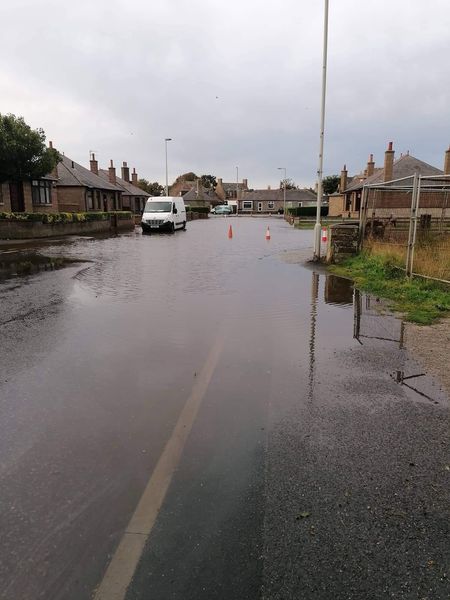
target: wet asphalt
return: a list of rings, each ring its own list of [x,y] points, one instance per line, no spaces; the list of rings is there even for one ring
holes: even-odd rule
[[[295,231],[279,219],[217,218],[189,223],[188,230],[171,235],[142,236],[139,231],[115,237],[69,239],[62,243],[24,244],[14,253],[80,260],[64,269],[2,279],[0,290],[0,599],[86,600],[93,597],[215,340],[222,338],[221,353],[157,519],[127,593],[127,600],[280,599],[443,599],[450,598],[448,525],[449,509],[448,397],[427,375],[397,382],[396,372],[417,376],[424,371],[403,348],[401,321],[387,314],[382,302],[354,292],[349,282],[303,265],[311,247],[312,231]],[[263,239],[270,223],[271,241]],[[234,238],[226,237],[231,222]]]

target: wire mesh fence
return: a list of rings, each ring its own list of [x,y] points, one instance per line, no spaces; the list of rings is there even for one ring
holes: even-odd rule
[[[365,186],[363,190],[362,206],[360,220],[360,246],[368,248],[374,253],[381,253],[390,255],[403,265],[408,276],[416,275],[450,283],[450,176],[421,176],[417,175],[383,184]]]

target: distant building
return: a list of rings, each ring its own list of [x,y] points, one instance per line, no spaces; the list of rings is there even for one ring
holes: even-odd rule
[[[246,213],[282,213],[284,208],[284,189],[271,189],[270,187],[267,189],[259,190],[243,191],[239,203],[239,212]],[[313,191],[306,189],[290,189],[286,191],[286,209],[307,206],[316,206],[317,200],[316,196]]]

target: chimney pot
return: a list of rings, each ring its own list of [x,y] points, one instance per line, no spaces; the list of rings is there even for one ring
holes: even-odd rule
[[[450,175],[450,145],[449,147],[445,152],[444,167],[444,175]]]
[[[110,166],[108,170],[108,175],[110,183],[115,184],[116,184],[116,172],[113,164],[113,160],[110,160]]]
[[[346,165],[345,163],[341,172],[340,182],[339,189],[340,193],[343,193],[347,187],[347,180],[348,182],[347,175],[347,170]]]
[[[49,141],[49,148],[52,149],[53,149],[53,142],[51,141]]]
[[[95,174],[98,175],[98,162],[95,158],[95,155],[92,151],[90,161],[90,171]]]
[[[128,182],[130,181],[129,166],[128,168],[127,162],[123,161],[123,165],[121,169],[122,179]]]
[[[367,177],[370,177],[374,172],[374,168],[375,164],[373,160],[373,154],[370,154],[368,163],[367,164],[367,170],[366,168],[367,173]]]
[[[395,153],[393,149],[393,143],[389,141],[388,149],[385,153],[384,170],[384,182],[391,181],[393,178],[393,173],[394,155]]]
[[[135,168],[133,168],[132,177],[132,183],[137,186],[138,182],[138,176],[136,172]]]

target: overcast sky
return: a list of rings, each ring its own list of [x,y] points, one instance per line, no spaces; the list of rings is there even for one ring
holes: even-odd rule
[[[165,182],[164,138],[169,136],[169,181],[184,172],[209,173],[235,182],[237,165],[240,179],[247,177],[252,188],[278,185],[281,166],[299,185],[314,185],[318,161],[324,1],[318,0],[86,0],[18,0],[0,3],[0,112],[21,115],[33,127],[42,127],[59,150],[87,167],[90,149],[95,151],[101,166],[105,167],[112,158],[118,168],[124,159],[143,177]],[[408,150],[415,156],[440,168],[450,141],[450,0],[330,0],[327,107],[325,135],[324,174],[338,173],[345,161],[351,174],[361,171],[371,151],[380,166],[387,142],[393,140],[397,156]]]

